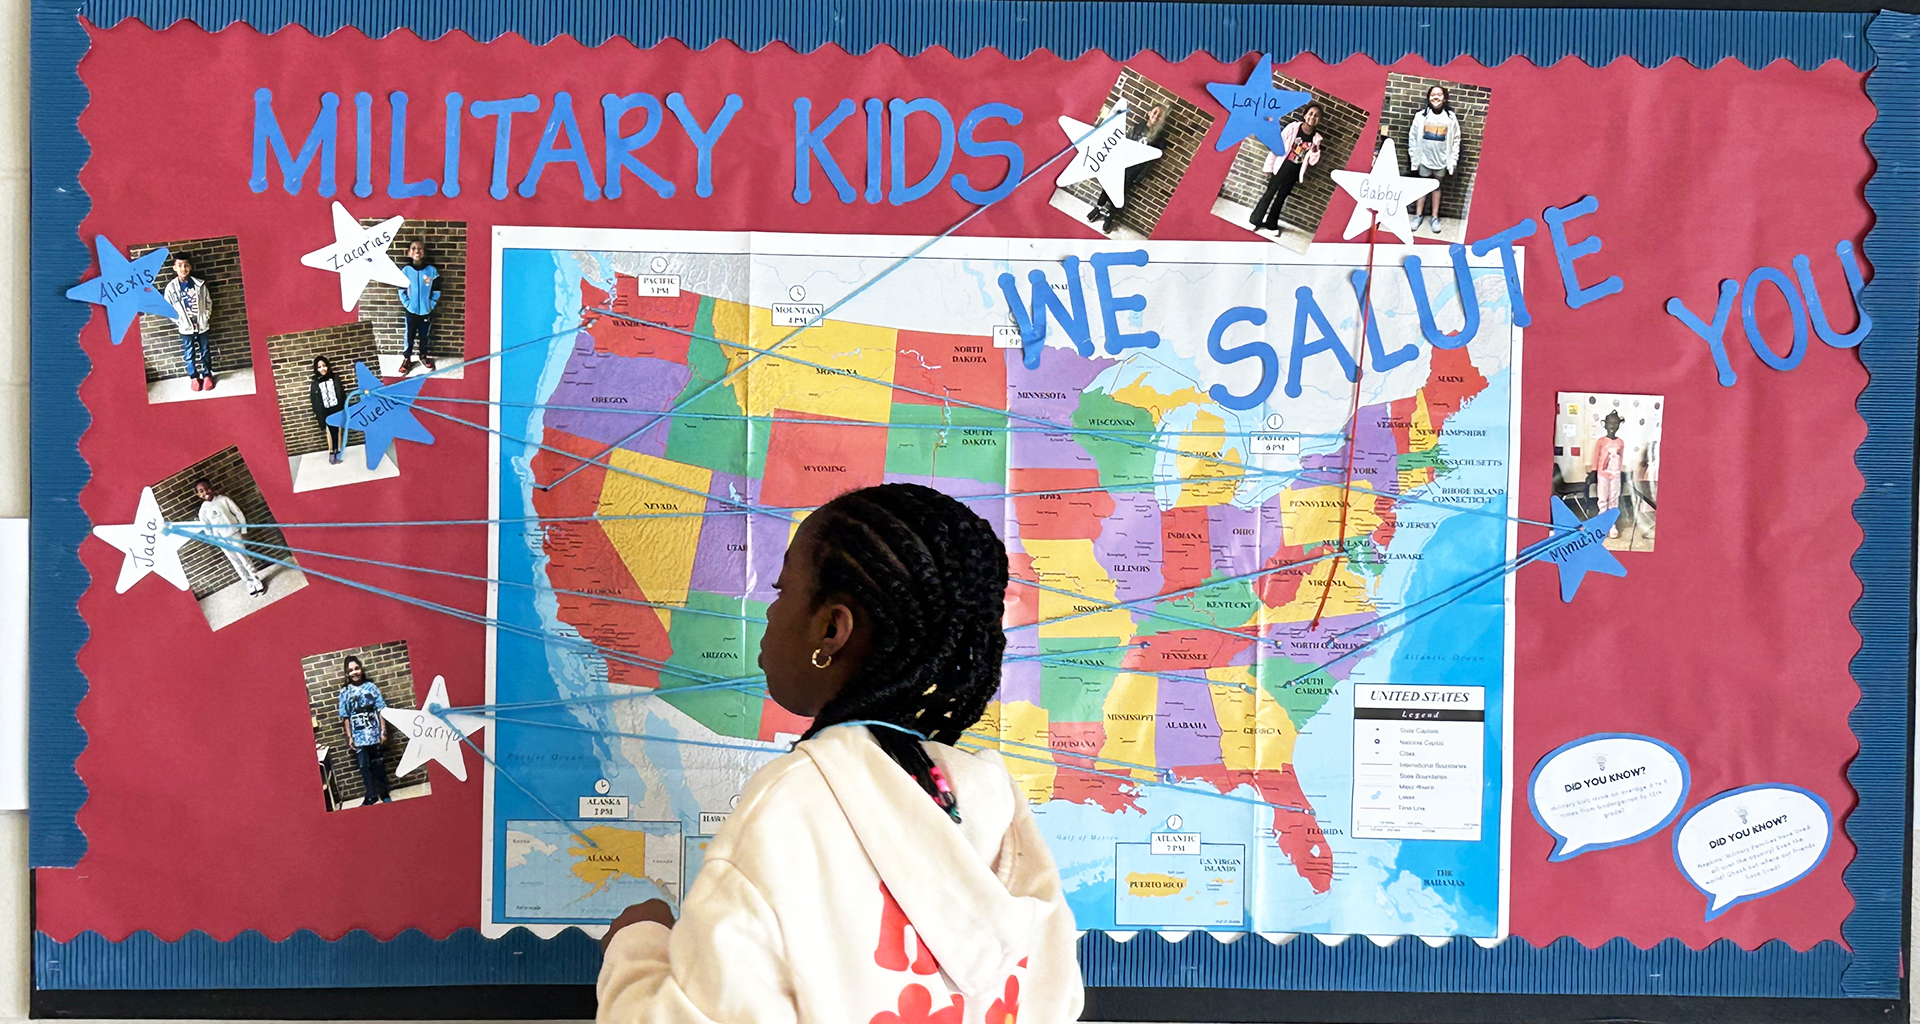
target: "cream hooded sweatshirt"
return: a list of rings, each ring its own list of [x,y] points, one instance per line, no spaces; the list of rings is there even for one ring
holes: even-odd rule
[[[1061,891],[1057,870],[1029,809],[997,754],[926,745],[958,797],[962,822],[956,825],[859,725],[826,729],[754,775],[727,824],[715,836],[672,930],[649,922],[624,928],[611,941],[598,979],[599,1021],[623,1024],[674,1022],[881,1024],[1052,1024],[1078,1019],[1083,996],[1074,922]]]

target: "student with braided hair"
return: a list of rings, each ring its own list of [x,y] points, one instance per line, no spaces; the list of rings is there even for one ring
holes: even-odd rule
[[[805,519],[786,552],[758,657],[772,699],[813,722],[793,751],[758,771],[714,840],[676,921],[663,900],[628,908],[608,931],[598,986],[599,1020],[611,1022],[939,1022],[943,1024],[1047,1024],[1076,1020],[1083,1005],[1074,920],[1063,898],[1056,867],[1024,798],[996,754],[951,746],[978,721],[998,688],[1005,641],[1001,623],[1008,572],[1005,549],[987,522],[950,496],[920,485],[889,484],[842,494]]]

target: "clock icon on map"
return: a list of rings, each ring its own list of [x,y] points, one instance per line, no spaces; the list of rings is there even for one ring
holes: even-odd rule
[[[656,274],[660,274],[666,271],[668,264],[666,259],[661,256],[656,256],[651,259],[650,265],[652,272]]]
[[[804,301],[806,295],[806,291],[804,287],[799,285],[795,285],[790,287],[788,292],[790,300],[797,303]]]
[[[603,778],[595,782],[594,789],[597,794],[604,795],[610,791],[611,786],[609,781]]]

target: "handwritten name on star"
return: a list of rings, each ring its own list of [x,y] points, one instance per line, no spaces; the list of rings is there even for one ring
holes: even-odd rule
[[[339,271],[349,264],[364,258],[374,251],[383,251],[391,244],[397,233],[390,229],[376,231],[358,244],[343,252],[329,254],[330,270]]]

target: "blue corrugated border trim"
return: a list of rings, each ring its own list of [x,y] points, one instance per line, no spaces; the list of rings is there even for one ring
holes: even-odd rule
[[[84,0],[78,8],[94,24],[105,27],[133,17],[157,29],[187,19],[213,31],[240,20],[265,33],[296,24],[322,36],[349,26],[376,37],[404,28],[430,39],[457,29],[483,41],[512,32],[539,44],[563,34],[591,46],[617,36],[643,47],[674,38],[698,49],[726,39],[750,51],[778,41],[804,53],[829,43],[858,54],[883,44],[910,55],[936,45],[964,57],[989,46],[1017,59],[1040,49],[1071,58],[1093,49],[1125,58],[1146,49],[1176,61],[1201,51],[1231,60],[1269,46],[1277,59],[1308,52],[1334,63],[1356,54],[1387,64],[1413,53],[1439,64],[1465,54],[1490,65],[1518,56],[1546,65],[1570,56],[1598,66],[1626,56],[1650,67],[1677,57],[1702,68],[1731,57],[1756,68],[1781,58],[1807,69],[1837,58],[1858,71],[1871,66],[1872,53],[1863,32],[1869,16],[1856,13],[1490,9],[1395,7],[1322,8],[1286,5],[1018,0],[748,0],[744,2],[608,3],[597,0],[556,0],[519,4],[442,0]]]
[[[91,418],[77,392],[91,365],[77,339],[93,308],[65,299],[65,289],[84,276],[92,261],[77,232],[91,204],[77,178],[91,151],[76,125],[89,97],[76,69],[89,44],[69,2],[34,0],[31,29],[31,261],[30,530],[29,655],[32,668],[29,715],[29,862],[33,865],[73,865],[84,855],[87,840],[74,821],[87,791],[74,766],[88,739],[75,714],[88,685],[75,660],[89,633],[76,605],[91,580],[77,553],[90,527],[77,499],[91,472],[76,447]]]
[[[1091,932],[1079,944],[1087,985],[1463,993],[1744,996],[1760,993],[1783,998],[1839,998],[1849,955],[1838,943],[1824,942],[1803,953],[1775,941],[1748,952],[1725,940],[1696,951],[1673,939],[1643,950],[1620,938],[1591,950],[1568,938],[1540,948],[1514,939],[1489,949],[1461,939],[1436,949],[1410,937],[1383,948],[1358,935],[1332,948],[1307,935],[1279,947],[1250,934],[1227,946],[1199,933],[1174,944],[1148,933],[1124,943]],[[600,966],[597,943],[575,930],[544,941],[521,929],[491,942],[465,929],[440,942],[412,930],[384,943],[359,930],[331,943],[305,930],[277,944],[252,931],[223,944],[198,931],[170,944],[142,931],[115,943],[89,931],[64,944],[35,933],[35,984],[45,990],[366,987],[486,984],[592,984]]]
[[[1913,542],[1916,373],[1916,339],[1920,337],[1920,255],[1913,246],[1920,235],[1920,16],[1884,12],[1871,23],[1867,33],[1879,61],[1865,83],[1878,114],[1865,139],[1877,167],[1864,192],[1876,218],[1863,244],[1874,274],[1861,299],[1874,325],[1859,351],[1871,377],[1856,405],[1869,431],[1854,457],[1866,485],[1853,510],[1864,536],[1852,562],[1864,589],[1850,616],[1863,641],[1850,669],[1863,694],[1849,721],[1862,749],[1847,770],[1859,802],[1845,820],[1857,851],[1843,878],[1856,903],[1841,932],[1855,955],[1843,982],[1849,996],[1897,995],[1906,904],[1911,677],[1913,650]]]
[[[1871,432],[1856,457],[1868,485],[1854,512],[1868,535],[1854,563],[1865,589],[1853,615],[1864,641],[1853,667],[1864,697],[1852,720],[1863,749],[1849,772],[1861,801],[1847,823],[1860,852],[1845,874],[1857,904],[1843,931],[1854,953],[1825,942],[1802,954],[1775,942],[1750,952],[1723,941],[1698,952],[1672,940],[1643,951],[1619,939],[1591,951],[1566,938],[1540,949],[1516,938],[1489,950],[1461,940],[1436,949],[1410,939],[1385,948],[1356,937],[1334,948],[1306,938],[1278,948],[1252,936],[1226,946],[1200,935],[1174,945],[1149,935],[1125,944],[1092,934],[1081,945],[1091,985],[1538,993],[1891,997],[1898,995],[1904,876],[1915,322],[1920,260],[1899,246],[1920,228],[1920,168],[1915,168],[1920,18],[1816,13],[1768,12],[1500,10],[1030,2],[1026,0],[842,0],[818,5],[782,2],[603,5],[553,0],[534,8],[452,0],[413,3],[240,0],[33,0],[33,588],[32,863],[72,866],[87,849],[73,818],[86,796],[72,765],[87,741],[73,714],[87,686],[74,661],[87,633],[75,605],[88,580],[76,553],[88,527],[76,499],[89,474],[75,447],[90,420],[76,393],[90,365],[74,341],[88,313],[62,295],[91,263],[76,234],[89,203],[76,178],[90,151],[75,127],[87,97],[76,71],[87,41],[75,13],[106,26],[131,16],[158,28],[185,18],[213,30],[241,20],[265,32],[297,24],[322,36],[349,25],[375,37],[405,26],[430,39],[456,28],[484,41],[507,31],[540,43],[563,33],[590,45],[618,36],[643,46],[671,37],[701,48],[724,38],[750,50],[778,41],[804,52],[829,43],[857,53],[884,44],[910,55],[935,44],[964,55],[988,46],[1017,57],[1041,47],[1057,54],[1157,52],[1174,60],[1201,51],[1232,58],[1274,38],[1333,62],[1358,53],[1385,64],[1411,53],[1440,64],[1462,54],[1491,65],[1516,56],[1547,65],[1569,56],[1600,65],[1625,56],[1649,67],[1677,58],[1704,67],[1732,57],[1753,68],[1781,58],[1807,69],[1837,58],[1858,71],[1883,61],[1867,88],[1882,112],[1867,140],[1879,167],[1866,193],[1878,219],[1865,249],[1876,273],[1864,299],[1878,327],[1861,352],[1874,377],[1858,403]],[[197,932],[171,944],[143,932],[116,943],[89,932],[63,943],[35,935],[36,984],[45,989],[337,987],[591,981],[596,954],[583,934],[542,941],[524,932],[496,941],[466,930],[439,941],[412,931],[384,943],[360,931],[330,943],[306,931],[277,943],[251,932],[223,944]]]

